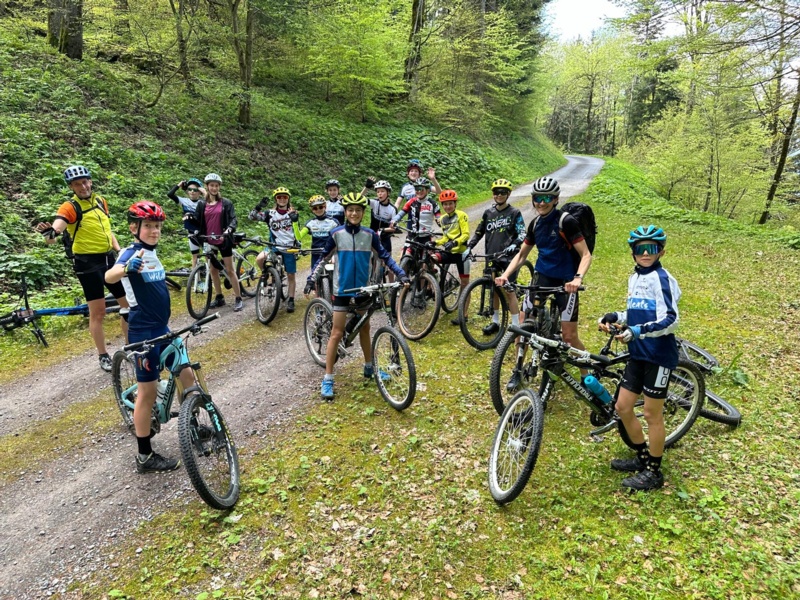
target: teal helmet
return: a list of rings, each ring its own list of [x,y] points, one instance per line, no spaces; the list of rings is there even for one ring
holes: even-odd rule
[[[651,241],[657,243],[662,249],[666,246],[667,236],[663,229],[652,224],[647,226],[638,226],[635,230],[630,232],[630,236],[628,240],[628,244],[632,249],[638,242],[647,241]]]

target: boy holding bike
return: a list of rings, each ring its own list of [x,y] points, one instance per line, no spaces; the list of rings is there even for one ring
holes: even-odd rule
[[[622,481],[622,486],[632,491],[646,491],[662,488],[664,481],[661,466],[665,436],[663,410],[671,373],[678,365],[679,353],[674,333],[679,321],[678,307],[681,291],[676,280],[662,267],[660,260],[664,253],[667,237],[663,229],[650,225],[632,231],[628,240],[636,264],[635,271],[629,278],[627,306],[625,311],[605,314],[598,322],[600,329],[610,334],[612,325],[625,327],[616,338],[629,345],[630,358],[626,366],[615,407],[637,454],[634,458],[611,460],[612,469],[635,474]],[[634,413],[634,406],[640,394],[644,394],[644,416],[648,425],[649,449],[640,423]]]
[[[442,247],[442,251],[434,254],[433,258],[441,265],[455,264],[459,274],[461,291],[465,289],[469,283],[470,273],[470,261],[465,256],[468,241],[470,236],[468,215],[462,211],[455,209],[458,198],[457,194],[454,190],[446,189],[439,194],[439,201],[445,214],[439,218],[443,236],[435,241],[436,245]],[[451,320],[451,324],[458,325],[460,320],[456,317]]]
[[[326,372],[321,383],[321,395],[324,400],[331,400],[334,396],[334,366],[340,342],[344,334],[348,308],[355,299],[355,292],[346,293],[342,291],[366,286],[370,283],[373,258],[374,253],[394,272],[401,282],[407,284],[409,280],[405,273],[396,263],[382,245],[378,233],[361,225],[368,202],[366,198],[359,193],[349,193],[342,201],[345,211],[345,225],[334,229],[326,244],[323,256],[325,260],[321,261],[313,275],[315,279],[324,265],[335,253],[336,257],[333,284],[333,319],[332,330],[326,347]],[[364,357],[364,367],[363,374],[365,378],[373,377],[372,355],[369,323],[366,323],[359,332],[359,338]]]
[[[165,279],[165,271],[156,254],[156,247],[160,239],[162,226],[166,217],[161,207],[152,201],[143,201],[132,204],[128,212],[129,228],[136,241],[121,253],[114,266],[105,273],[105,281],[110,284],[122,282],[131,308],[129,316],[129,343],[135,343],[164,335],[169,332],[168,325],[171,310],[170,299]],[[151,445],[151,416],[157,393],[157,385],[160,375],[160,355],[164,347],[160,346],[150,350],[146,356],[137,356],[135,365],[137,384],[137,391],[133,418],[138,449],[136,468],[139,473],[172,471],[180,465],[178,460],[165,457],[154,452]],[[186,388],[194,385],[191,369],[184,369],[181,373],[181,381]]]

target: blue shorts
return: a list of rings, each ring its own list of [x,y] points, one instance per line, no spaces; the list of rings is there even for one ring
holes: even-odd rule
[[[280,252],[281,256],[282,256],[285,269],[288,274],[295,274],[297,271],[297,263],[296,254],[288,253],[284,252]]]
[[[169,342],[158,346],[149,350],[146,355],[135,356],[135,362],[136,378],[138,382],[147,382],[158,381],[160,374],[160,356],[163,350],[168,346]],[[129,330],[128,336],[128,340],[130,344],[143,341],[161,336],[169,332],[168,327],[160,328]]]

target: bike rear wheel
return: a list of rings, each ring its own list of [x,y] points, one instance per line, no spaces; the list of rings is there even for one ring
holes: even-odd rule
[[[496,347],[502,338],[508,325],[509,314],[507,301],[500,288],[496,288],[488,277],[483,277],[470,283],[461,295],[459,302],[459,323],[463,336],[470,345],[481,351]],[[499,319],[500,323],[496,332],[484,335],[483,330],[493,322],[493,296],[498,302]]]
[[[676,369],[671,372],[668,395],[664,402],[663,413],[666,437],[664,447],[669,448],[679,441],[690,429],[699,415],[705,398],[705,385],[702,373],[698,367],[692,362],[681,359]],[[640,398],[634,405],[634,412],[641,424],[643,430],[647,436],[648,427],[644,415],[644,400]],[[620,420],[618,424],[621,437],[626,444],[633,449],[633,444]]]
[[[719,361],[706,350],[693,343],[681,338],[677,338],[680,355],[685,359],[692,362],[705,374],[711,374],[714,368],[719,367]]]
[[[377,330],[372,340],[373,370],[379,392],[385,401],[393,408],[399,411],[408,408],[415,398],[416,386],[416,373],[414,360],[408,343],[397,331],[390,327],[384,326]]]
[[[260,270],[256,262],[259,252],[254,249],[248,249],[241,255],[236,264],[236,272],[239,282],[242,295],[248,297],[253,297],[260,277]]]
[[[198,319],[204,318],[208,311],[211,302],[212,290],[212,284],[209,271],[206,263],[201,262],[193,269],[188,278],[186,290],[186,300],[188,312],[193,318]]]
[[[442,295],[442,307],[447,314],[451,313],[457,309],[461,291],[460,279],[456,264],[440,265],[441,272],[440,287]]]
[[[533,265],[529,260],[525,260],[520,266],[517,272],[516,284],[523,286],[529,286],[533,284],[534,278],[534,269]]]
[[[135,405],[137,394],[137,382],[134,361],[132,357],[122,350],[118,350],[114,355],[112,361],[112,386],[117,407],[122,417],[123,423],[128,430],[135,435],[133,416],[134,410],[126,404],[125,399],[132,405]]]
[[[420,272],[413,277],[410,285],[401,289],[397,297],[397,308],[398,326],[406,338],[417,341],[428,335],[434,327],[438,318],[441,307],[442,298],[438,283],[432,275],[426,272]]]
[[[525,489],[538,457],[543,434],[544,416],[542,403],[535,392],[526,389],[519,392],[512,398],[500,419],[491,446],[488,481],[491,495],[498,504],[503,505],[512,501]]]
[[[508,403],[521,389],[531,389],[537,392],[544,407],[547,402],[556,384],[540,366],[542,352],[526,344],[517,346],[517,336],[512,332],[507,332],[503,337],[495,350],[490,368],[489,383],[490,394],[493,405],[498,415],[502,415]],[[520,327],[526,331],[536,332],[536,324],[531,321],[526,321]],[[516,373],[519,382],[513,387],[509,387]]]
[[[321,298],[315,298],[308,303],[304,317],[304,335],[309,352],[315,363],[322,367],[326,367],[327,345],[331,333],[333,321],[333,309],[329,302]]]
[[[276,316],[279,308],[281,299],[280,278],[277,270],[273,267],[267,267],[262,273],[259,279],[255,295],[255,303],[256,315],[259,321],[265,325],[269,324]]]
[[[178,426],[178,433],[182,457],[192,484],[200,496],[209,506],[221,510],[229,509],[237,503],[240,489],[240,477],[237,450],[221,413],[209,396],[196,392],[189,392],[180,407]]]

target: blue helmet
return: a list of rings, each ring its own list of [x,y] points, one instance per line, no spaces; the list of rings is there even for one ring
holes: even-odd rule
[[[652,224],[647,226],[638,226],[635,230],[630,232],[628,243],[632,249],[636,243],[643,241],[651,241],[656,243],[663,248],[666,244],[667,236],[663,229]]]
[[[64,178],[67,183],[70,183],[75,180],[85,178],[91,179],[91,174],[88,168],[80,165],[75,165],[67,168],[64,172]]]

